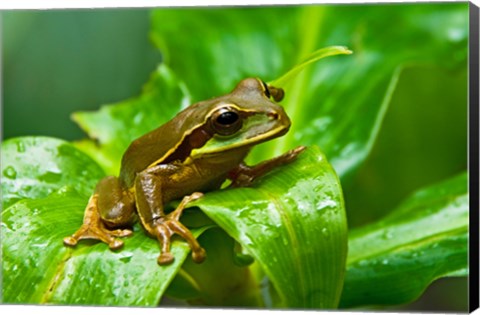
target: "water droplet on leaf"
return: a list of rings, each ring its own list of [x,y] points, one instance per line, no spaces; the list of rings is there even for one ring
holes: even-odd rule
[[[3,172],[4,176],[8,177],[6,178],[15,179],[17,175],[17,174],[16,170],[11,166],[9,166],[5,168]]]
[[[25,152],[25,147],[23,142],[17,142],[17,150],[20,154],[21,153]]]
[[[382,237],[383,239],[388,240],[393,238],[393,233],[391,231],[387,230],[383,233]]]
[[[328,230],[325,226],[321,231],[324,237],[328,239],[330,235]]]

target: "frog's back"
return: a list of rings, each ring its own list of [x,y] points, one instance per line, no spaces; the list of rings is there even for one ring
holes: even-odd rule
[[[184,137],[189,131],[194,129],[198,125],[203,123],[204,116],[194,114],[198,111],[194,109],[201,107],[208,107],[212,102],[207,101],[191,105],[188,109],[181,112],[173,119],[156,129],[144,135],[133,141],[127,149],[122,158],[120,174],[120,178],[126,183],[127,187],[132,187],[136,173],[143,171],[155,162],[162,163],[170,157],[180,145]]]
[[[131,187],[135,178],[136,173],[140,172],[146,168],[168,152],[168,148],[175,142],[172,138],[165,135],[162,128],[159,128],[133,141],[127,149],[123,156],[121,164],[120,177],[127,185],[129,187]]]

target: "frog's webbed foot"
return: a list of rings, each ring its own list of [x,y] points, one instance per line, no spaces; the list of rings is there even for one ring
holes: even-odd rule
[[[204,194],[197,192],[183,198],[183,199],[179,205],[174,211],[163,217],[156,219],[154,225],[155,233],[161,245],[161,253],[157,260],[158,264],[163,265],[169,264],[174,261],[174,256],[170,253],[171,241],[171,237],[175,234],[179,235],[187,241],[192,251],[192,258],[194,262],[201,263],[206,257],[205,251],[199,244],[189,229],[182,224],[179,220],[182,213],[186,205],[190,202],[200,198]]]
[[[116,237],[123,237],[131,235],[133,231],[126,229],[109,230],[102,221],[99,213],[97,209],[97,195],[94,194],[89,201],[86,209],[82,226],[72,235],[64,238],[64,244],[70,246],[75,246],[79,240],[86,239],[94,239],[99,240],[107,244],[110,249],[120,249],[123,245],[123,241],[116,239]]]
[[[253,166],[248,166],[243,163],[241,164],[229,174],[230,179],[232,180],[231,187],[243,187],[250,186],[255,179],[267,173],[273,169],[279,166],[290,163],[296,159],[298,155],[307,148],[304,146],[299,146],[281,155]]]

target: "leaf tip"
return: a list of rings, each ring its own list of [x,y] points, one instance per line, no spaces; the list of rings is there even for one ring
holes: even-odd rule
[[[353,51],[351,50],[346,46],[337,46],[338,52],[340,54],[344,54],[348,55],[353,54]]]
[[[70,114],[70,119],[76,123],[79,124],[79,120],[78,113],[80,112],[74,112]]]

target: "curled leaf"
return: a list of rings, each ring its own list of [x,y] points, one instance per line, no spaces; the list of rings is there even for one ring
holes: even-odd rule
[[[468,231],[469,205],[467,177],[465,173],[444,182],[419,190],[389,215],[376,223],[350,231],[349,250],[344,291],[342,295],[341,307],[353,307],[363,305],[389,305],[410,302],[419,296],[431,282],[441,277],[453,275],[468,275]]]
[[[332,309],[337,307],[343,283],[347,245],[347,232],[346,219],[342,193],[338,179],[332,168],[318,148],[312,146],[300,155],[297,161],[279,168],[261,178],[251,187],[209,193],[195,203],[213,220],[244,247],[256,260],[268,276],[282,300],[282,307]]]
[[[64,237],[72,234],[81,224],[85,207],[96,180],[103,173],[97,165],[82,152],[64,141],[43,137],[26,137],[10,140],[3,145],[3,153],[8,153],[8,161],[16,161],[15,167],[18,171],[18,176],[2,187],[3,193],[20,194],[24,189],[23,183],[37,183],[35,194],[29,195],[2,211],[2,224],[1,229],[2,241],[3,301],[7,303],[37,303],[83,305],[156,306],[165,291],[191,250],[185,242],[173,242],[172,252],[175,257],[174,263],[166,267],[158,267],[157,260],[159,249],[158,242],[150,237],[136,224],[133,237],[125,238],[125,245],[121,250],[113,252],[105,244],[82,240],[75,248],[66,247],[62,241]],[[45,186],[39,178],[53,169],[63,176]],[[32,166],[30,158],[24,153],[35,154],[38,162]],[[199,236],[209,225],[193,230],[195,236]],[[20,152],[16,152],[18,143],[22,145]]]
[[[353,52],[346,47],[340,46],[332,46],[319,49],[310,54],[305,60],[301,62],[280,77],[270,82],[271,85],[279,87],[283,87],[297,75],[309,65],[329,56],[332,56],[342,54],[350,54]]]

